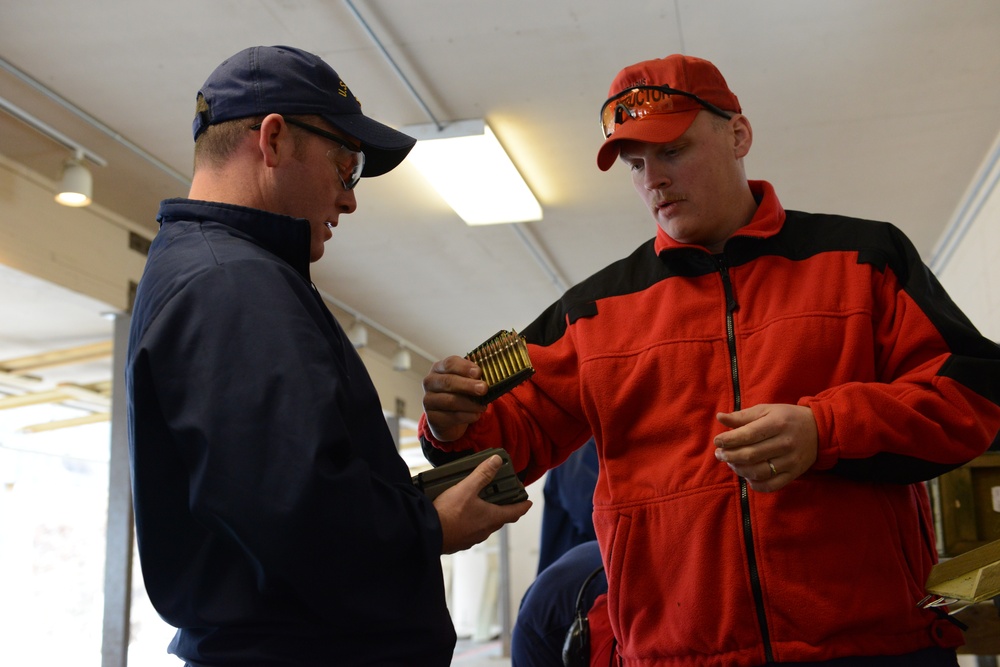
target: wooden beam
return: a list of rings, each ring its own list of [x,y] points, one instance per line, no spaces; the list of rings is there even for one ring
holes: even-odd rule
[[[24,373],[57,366],[82,363],[110,357],[112,353],[112,341],[109,340],[91,344],[77,346],[60,350],[55,350],[34,355],[0,361],[0,370],[16,373]]]
[[[61,403],[69,401],[75,401],[97,406],[104,410],[110,409],[110,381],[102,381],[86,385],[80,385],[69,383],[60,384],[56,388],[39,391],[30,391],[24,394],[7,396],[0,398],[0,410],[50,403]]]
[[[107,421],[112,417],[109,412],[99,412],[77,417],[31,425],[19,429],[19,433],[36,433],[61,429]]]

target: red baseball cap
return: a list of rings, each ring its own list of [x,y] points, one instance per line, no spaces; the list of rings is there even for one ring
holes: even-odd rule
[[[619,72],[610,86],[608,99],[602,107],[601,114],[602,125],[606,138],[598,152],[597,163],[602,172],[608,170],[619,155],[619,141],[632,140],[653,143],[667,143],[673,141],[686,131],[700,111],[705,110],[724,116],[729,112],[742,113],[736,94],[732,93],[719,70],[710,61],[686,55],[675,54],[664,58],[643,61],[625,68]]]

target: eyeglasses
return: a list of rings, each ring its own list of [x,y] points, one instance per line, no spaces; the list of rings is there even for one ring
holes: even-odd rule
[[[609,98],[601,108],[601,124],[605,139],[610,137],[615,130],[616,125],[622,124],[628,120],[637,120],[651,114],[675,112],[674,102],[670,97],[676,95],[692,99],[707,110],[728,120],[732,118],[731,114],[691,93],[666,86],[636,86]]]
[[[336,142],[339,146],[327,152],[327,156],[333,164],[337,171],[342,184],[345,189],[350,190],[354,188],[361,178],[365,162],[365,156],[363,152],[355,149],[343,139],[334,134],[316,126],[288,117],[283,117],[286,123],[303,129],[311,133]],[[257,130],[261,129],[261,123],[257,123],[248,129]]]

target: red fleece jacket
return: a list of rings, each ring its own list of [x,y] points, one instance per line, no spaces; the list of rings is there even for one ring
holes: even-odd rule
[[[963,641],[957,627],[917,607],[936,554],[926,481],[985,452],[1000,428],[1000,347],[983,338],[946,295],[904,235],[890,224],[784,211],[768,183],[750,182],[760,205],[751,223],[729,240],[721,256],[675,242],[663,234],[570,290],[524,331],[536,375],[500,399],[455,443],[436,443],[423,422],[420,433],[435,446],[451,450],[503,446],[530,481],[562,461],[593,432],[601,461],[593,516],[610,583],[607,610],[626,665],[748,667],[770,661],[819,661],[842,656],[900,654],[931,646],[954,647]],[[774,494],[756,493],[714,457],[713,437],[723,430],[714,415],[765,403],[799,404],[811,408],[818,427],[819,453],[813,469]]]

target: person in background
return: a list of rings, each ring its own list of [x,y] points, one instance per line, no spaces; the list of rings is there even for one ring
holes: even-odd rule
[[[598,463],[595,442],[591,437],[581,448],[575,451],[561,464],[547,473],[543,487],[543,498],[539,558],[537,573],[541,572],[573,547],[596,539],[593,523],[593,496],[598,474]]]
[[[511,639],[511,667],[583,667],[591,663],[592,656],[596,665],[608,665],[613,637],[607,615],[605,600],[608,587],[598,543],[593,540],[572,546],[539,574],[526,591],[516,617]],[[587,631],[583,642],[578,642],[568,654],[573,656],[573,665],[566,665],[564,658],[568,635],[581,618],[586,619]]]
[[[573,452],[565,462],[547,472],[543,488],[544,497],[537,576],[522,597],[511,638],[512,667],[563,667],[562,653],[567,633],[578,614],[588,615],[597,597],[606,592],[607,586],[592,520],[593,495],[598,473],[597,455],[594,441],[591,437],[581,448]]]
[[[769,182],[747,179],[744,164],[753,140],[751,124],[718,68],[702,58],[674,55],[629,65],[617,74],[599,111],[603,135],[596,162],[603,171],[619,161],[656,223],[655,238],[574,287],[523,330],[535,375],[486,407],[474,400],[487,392],[479,367],[457,355],[435,363],[427,375],[420,433],[428,446],[448,450],[503,446],[529,484],[594,435],[600,466],[594,501],[594,522],[608,578],[607,608],[621,664],[648,667],[752,667],[764,664],[953,667],[963,634],[949,619],[919,605],[936,553],[931,511],[923,482],[982,455],[1000,430],[1000,347],[983,337],[947,295],[905,235],[892,224],[784,209]]]
[[[159,226],[135,300],[129,338],[126,383],[137,540],[144,581],[154,608],[178,630],[168,650],[191,666],[252,665],[449,665],[457,638],[445,602],[440,556],[470,547],[528,510],[530,501],[500,508],[477,497],[499,468],[501,458],[492,456],[463,481],[431,502],[413,486],[382,413],[378,395],[362,361],[310,281],[310,263],[319,260],[341,217],[355,211],[358,179],[383,175],[403,161],[415,140],[364,115],[354,94],[328,64],[311,53],[285,46],[245,48],[216,67],[199,91],[194,123],[195,167],[189,198],[164,200],[158,213]]]

